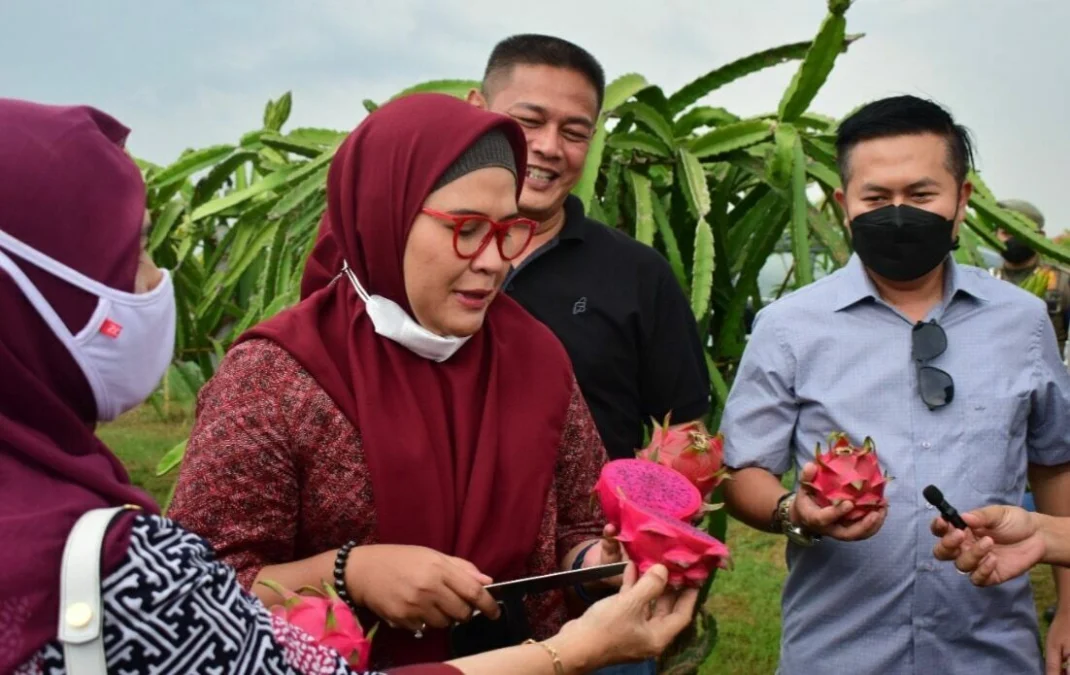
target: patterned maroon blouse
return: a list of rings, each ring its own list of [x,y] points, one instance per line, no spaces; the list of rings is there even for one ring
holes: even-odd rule
[[[234,567],[243,586],[250,588],[261,567],[304,559],[341,546],[351,539],[362,545],[377,543],[374,503],[361,435],[318,384],[285,350],[269,340],[251,340],[232,349],[199,396],[197,415],[168,516],[211,542],[221,560]],[[607,456],[584,399],[575,383],[560,443],[554,489],[548,493],[541,529],[525,575],[556,572],[564,555],[576,545],[601,535],[605,517],[590,496]],[[535,639],[544,639],[556,633],[567,618],[563,593],[555,592],[528,598],[527,610]],[[419,495],[412,495],[414,518],[419,516]]]

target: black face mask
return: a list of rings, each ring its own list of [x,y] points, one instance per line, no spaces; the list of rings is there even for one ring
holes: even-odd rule
[[[920,278],[940,265],[957,243],[952,240],[954,221],[932,212],[907,205],[888,205],[860,215],[851,220],[852,243],[855,251],[865,266],[880,276],[893,281],[910,281]]]
[[[1006,250],[1000,253],[1004,260],[1012,264],[1020,264],[1026,262],[1032,258],[1035,254],[1030,245],[1014,236],[1012,236],[1005,242]]]

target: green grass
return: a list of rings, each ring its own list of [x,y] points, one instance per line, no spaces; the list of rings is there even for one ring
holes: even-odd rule
[[[767,674],[775,672],[778,658],[780,633],[780,592],[786,572],[783,537],[757,531],[729,518],[726,540],[732,552],[733,569],[718,572],[708,605],[718,624],[718,644],[712,656],[703,667],[702,675],[729,673],[734,675]]]
[[[192,425],[192,415],[184,408],[172,409],[164,419],[151,408],[143,407],[128,413],[114,422],[98,426],[97,434],[115,453],[122,461],[128,472],[133,483],[148,491],[159,504],[163,504],[177,474],[176,470],[163,477],[155,476],[157,464],[162,456],[175,445],[186,438]]]
[[[786,571],[784,559],[784,541],[782,537],[759,532],[730,519],[726,540],[733,553],[734,569],[719,573],[708,604],[717,619],[719,636],[715,652],[703,667],[702,674],[767,675],[776,670],[780,633],[780,591]],[[167,418],[161,418],[152,408],[143,408],[129,413],[113,423],[101,426],[97,433],[124,462],[134,483],[148,490],[159,503],[164,502],[177,472],[161,477],[155,475],[156,464],[165,453],[188,435],[192,420],[187,407],[171,409]],[[1032,575],[1039,612],[1054,601],[1054,585],[1049,567],[1044,566],[1033,571]]]

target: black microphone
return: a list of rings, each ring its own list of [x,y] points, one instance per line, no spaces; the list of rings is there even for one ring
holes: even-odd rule
[[[933,485],[929,485],[923,489],[923,494],[927,501],[937,508],[940,512],[944,520],[959,529],[964,530],[968,527],[964,520],[960,516],[958,511],[946,501],[941,491]]]

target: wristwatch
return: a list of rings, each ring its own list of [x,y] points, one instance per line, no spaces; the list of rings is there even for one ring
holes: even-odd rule
[[[776,508],[773,515],[773,529],[782,533],[794,544],[804,547],[813,547],[820,539],[819,535],[808,533],[805,529],[791,521],[791,510],[796,497],[796,492],[787,492],[778,499]]]

